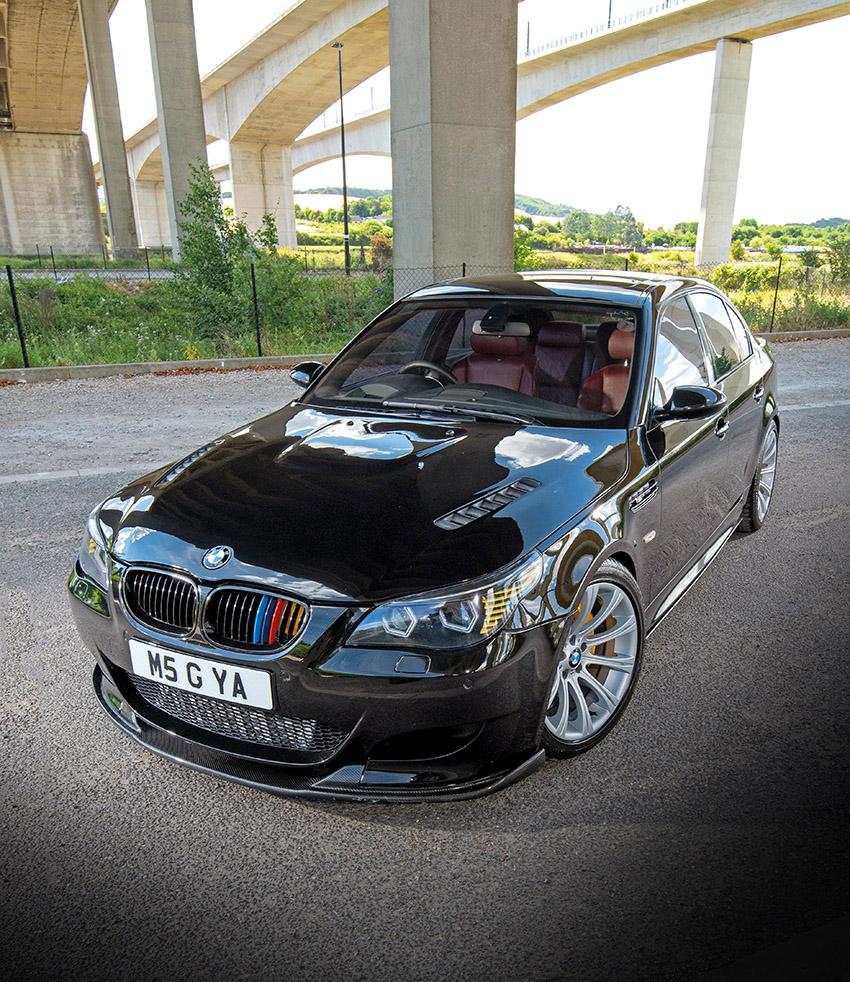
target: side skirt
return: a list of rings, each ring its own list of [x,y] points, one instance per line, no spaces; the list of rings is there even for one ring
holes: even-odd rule
[[[664,618],[676,605],[712,563],[735,530],[736,525],[724,531],[708,548],[692,567],[683,575],[661,602],[646,633],[648,637]]]

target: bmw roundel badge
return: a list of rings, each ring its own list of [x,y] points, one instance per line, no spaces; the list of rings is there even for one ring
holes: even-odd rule
[[[202,561],[204,566],[209,569],[218,569],[227,563],[233,554],[232,549],[224,544],[210,548],[205,554]]]

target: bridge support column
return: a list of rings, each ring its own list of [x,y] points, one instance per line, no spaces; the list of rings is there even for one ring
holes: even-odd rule
[[[514,160],[515,156],[517,7],[514,0],[389,0],[389,32],[391,72],[391,140],[393,167],[394,255],[396,293],[400,295],[436,279],[460,274],[465,262],[468,275],[513,270]]]
[[[57,253],[76,254],[99,253],[103,242],[103,231],[88,138],[84,134],[2,131],[0,135],[0,254],[35,254],[37,245],[43,250],[53,246]]]
[[[109,9],[107,0],[78,0],[86,66],[94,113],[94,118],[112,253],[117,256],[135,253],[138,245],[132,203],[109,28]]]
[[[296,239],[291,159],[291,148],[287,146],[230,141],[231,174],[233,189],[233,208],[237,217],[245,212],[248,228],[253,232],[259,229],[264,214],[272,214],[277,226],[279,244],[288,248],[296,248]]]
[[[731,241],[752,51],[751,42],[726,38],[719,41],[717,46],[706,161],[700,211],[695,266],[714,265],[728,261]]]
[[[167,197],[164,182],[136,180],[133,184],[135,211],[138,224],[138,235],[140,246],[149,248],[172,245],[170,230]]]
[[[206,139],[191,0],[145,0],[150,41],[168,214],[175,259],[179,258],[179,222],[182,218],[180,206],[188,190],[191,174],[188,164],[198,165],[199,159],[206,162]]]

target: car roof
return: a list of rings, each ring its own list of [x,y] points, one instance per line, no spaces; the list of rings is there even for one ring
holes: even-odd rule
[[[546,270],[479,276],[470,276],[439,282],[411,293],[404,299],[415,300],[445,298],[458,299],[463,296],[474,297],[552,298],[560,297],[578,300],[599,300],[609,303],[632,305],[645,303],[649,299],[655,304],[678,291],[690,287],[699,286],[715,292],[714,286],[705,280],[668,274],[596,269],[577,270]]]

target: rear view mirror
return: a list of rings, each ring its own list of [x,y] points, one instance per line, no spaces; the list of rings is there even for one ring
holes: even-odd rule
[[[708,386],[698,385],[683,385],[675,388],[668,402],[663,406],[654,410],[654,420],[660,422],[671,420],[700,419],[713,415],[724,407],[726,403],[726,396],[717,389]]]
[[[292,381],[303,388],[309,387],[318,377],[325,367],[323,363],[312,361],[308,361],[297,364],[289,373]]]

